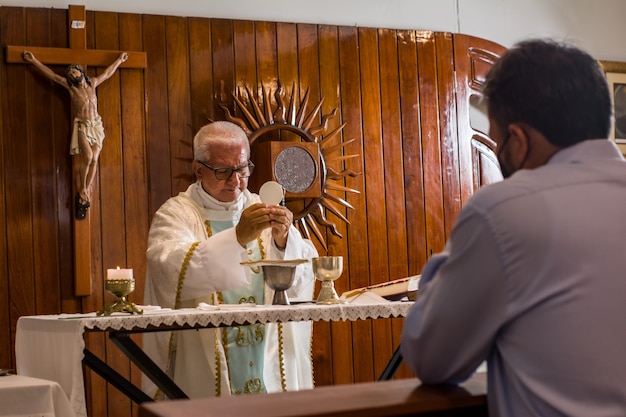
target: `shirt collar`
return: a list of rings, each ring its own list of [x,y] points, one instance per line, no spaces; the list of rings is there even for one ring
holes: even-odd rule
[[[208,193],[203,189],[200,181],[196,181],[194,189],[194,192],[197,198],[197,201],[201,204],[203,208],[212,210],[229,211],[237,212],[243,210],[245,201],[244,195],[243,191],[236,200],[231,202],[222,202],[216,199]]]

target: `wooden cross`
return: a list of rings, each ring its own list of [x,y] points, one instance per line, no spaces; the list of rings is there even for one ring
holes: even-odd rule
[[[116,60],[123,51],[93,50],[87,50],[86,15],[85,6],[70,5],[68,10],[69,34],[70,48],[57,48],[26,46],[6,46],[6,59],[8,63],[26,63],[22,57],[22,53],[26,50],[30,51],[44,64],[60,65],[81,64],[85,70],[88,65],[106,67]],[[90,215],[88,209],[86,218],[78,221],[73,214],[74,224],[74,268],[75,296],[88,296],[92,294],[91,271],[91,256]],[[120,65],[120,68],[147,68],[147,56],[145,52],[128,52],[128,59]],[[80,162],[79,158],[73,158],[73,171],[76,176]],[[76,195],[76,178],[74,178],[72,196]]]

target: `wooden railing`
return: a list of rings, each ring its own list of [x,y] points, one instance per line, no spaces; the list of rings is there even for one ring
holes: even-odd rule
[[[486,377],[481,372],[461,386],[434,386],[420,385],[417,379],[407,379],[316,388],[312,390],[274,394],[170,401],[155,403],[145,403],[140,406],[139,417],[247,417],[251,415],[258,417],[393,417],[401,416],[442,417],[488,417],[487,406]]]

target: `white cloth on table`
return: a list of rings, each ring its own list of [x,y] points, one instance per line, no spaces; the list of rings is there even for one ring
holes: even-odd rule
[[[18,375],[7,375],[0,378],[0,416],[15,417],[74,417],[75,414],[65,393],[57,382]]]
[[[16,341],[16,360],[17,374],[47,380],[58,382],[68,399],[76,417],[87,417],[84,399],[84,385],[82,369],[82,362],[84,346],[83,328],[80,322],[69,320],[56,320],[55,327],[51,327],[46,320],[33,320],[26,316],[18,318]],[[45,346],[45,354],[42,354],[42,346]]]

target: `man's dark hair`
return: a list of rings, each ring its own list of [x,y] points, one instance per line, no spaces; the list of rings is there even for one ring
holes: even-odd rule
[[[82,77],[84,77],[86,83],[90,86],[92,85],[90,78],[84,71],[81,65],[77,64],[71,64],[66,68],[65,75],[66,79],[68,83],[72,86],[78,86],[79,82],[75,81],[70,75],[70,71],[73,69],[77,69],[82,75]]]
[[[521,122],[528,124],[543,134],[549,142],[559,147],[566,147],[588,139],[608,138],[612,116],[612,107],[608,84],[600,64],[589,54],[572,45],[549,40],[536,39],[520,42],[505,52],[488,73],[483,92],[487,102],[490,117],[497,123],[499,128],[505,131],[510,123]]]

